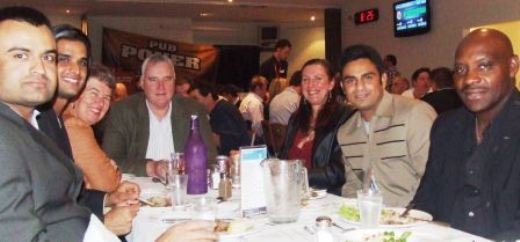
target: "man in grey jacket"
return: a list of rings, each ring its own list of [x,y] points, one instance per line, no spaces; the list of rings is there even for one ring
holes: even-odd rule
[[[30,124],[35,107],[50,100],[57,86],[56,73],[56,44],[50,28],[50,23],[44,15],[36,10],[24,7],[10,7],[0,9],[0,165],[0,196],[3,200],[0,204],[0,235],[1,241],[81,241],[89,222],[90,212],[77,204],[76,199],[80,191],[82,180],[81,172],[48,137],[38,131]]]
[[[164,177],[166,166],[164,160],[171,159],[171,154],[175,152],[183,152],[184,146],[189,134],[190,126],[190,116],[196,113],[199,117],[201,134],[208,150],[208,161],[214,161],[216,154],[216,147],[211,137],[211,131],[208,120],[208,114],[202,105],[190,98],[174,96],[175,76],[174,66],[169,58],[162,55],[152,55],[143,62],[142,69],[142,76],[139,84],[145,92],[134,94],[121,101],[114,104],[108,116],[103,141],[103,148],[110,158],[115,160],[120,168],[125,172],[141,176]]]

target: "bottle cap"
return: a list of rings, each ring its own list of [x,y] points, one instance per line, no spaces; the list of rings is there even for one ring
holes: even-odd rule
[[[316,218],[315,222],[317,227],[330,227],[332,223],[332,219],[328,216],[320,216]]]

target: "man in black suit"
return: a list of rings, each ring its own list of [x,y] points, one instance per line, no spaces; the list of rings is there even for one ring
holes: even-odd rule
[[[428,103],[436,110],[437,114],[440,114],[446,111],[452,110],[462,106],[462,102],[456,91],[453,87],[453,75],[452,71],[448,68],[444,67],[434,69],[431,73],[431,79],[433,83],[432,89],[436,91],[434,91],[425,95],[422,100]]]
[[[209,120],[212,132],[216,137],[216,141],[219,155],[229,155],[230,150],[236,150],[241,146],[249,145],[250,140],[249,133],[247,129],[246,123],[242,116],[239,112],[237,107],[222,98],[219,98],[217,91],[212,85],[202,82],[196,82],[192,87],[189,95],[207,108],[211,119]]]
[[[0,9],[0,155],[0,196],[3,200],[0,204],[0,241],[82,241],[84,234],[89,223],[90,212],[85,208],[77,204],[76,199],[82,184],[81,172],[51,140],[33,127],[31,123],[35,107],[51,99],[57,84],[56,75],[56,44],[53,37],[48,19],[41,13],[33,9],[22,7],[10,7]]]

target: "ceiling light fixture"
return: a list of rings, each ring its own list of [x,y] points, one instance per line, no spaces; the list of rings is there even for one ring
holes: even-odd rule
[[[201,12],[199,15],[199,16],[204,17],[208,17],[212,15],[211,13],[207,12]]]
[[[313,14],[310,18],[310,21],[315,21],[316,19],[316,18]]]
[[[234,1],[232,0],[227,0],[228,3],[232,3]]]
[[[66,12],[68,14],[70,14],[70,9],[66,9],[65,13]]]

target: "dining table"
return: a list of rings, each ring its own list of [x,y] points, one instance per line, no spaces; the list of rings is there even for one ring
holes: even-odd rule
[[[241,218],[240,203],[240,189],[234,188],[230,199],[222,202],[215,202],[215,219],[237,219],[241,221],[245,221],[251,225],[251,229],[246,232],[228,236],[221,236],[219,241],[268,242],[286,242],[290,241],[311,242],[316,241],[316,230],[315,221],[318,216],[330,216],[334,225],[329,230],[337,242],[351,241],[347,237],[350,231],[360,229],[357,224],[346,221],[337,214],[339,207],[350,200],[330,193],[317,199],[309,199],[302,207],[297,221],[292,223],[278,224],[270,222],[266,214],[253,215],[246,218]],[[133,221],[132,230],[125,238],[130,242],[148,242],[155,241],[163,232],[176,223],[192,219],[193,212],[189,206],[184,208],[142,206]],[[423,235],[431,241],[454,242],[483,242],[491,240],[474,235],[434,222],[425,222],[412,226],[404,226],[390,229],[397,233],[410,232],[414,235]],[[170,192],[165,185],[148,177],[131,177],[125,179],[139,184],[141,191],[141,197],[145,199],[155,196],[164,196],[168,197]],[[216,200],[219,191],[208,188],[208,193],[201,195],[189,195],[188,200],[199,199],[203,197]]]

